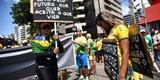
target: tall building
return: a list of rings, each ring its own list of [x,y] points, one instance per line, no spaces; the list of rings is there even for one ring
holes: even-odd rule
[[[123,22],[123,18],[122,13],[120,0],[94,0],[95,6],[95,8],[96,12],[95,10],[96,15],[101,11],[105,10],[114,15],[116,19],[120,21],[121,22]],[[98,27],[97,28],[98,33],[103,33],[103,32],[102,28]]]
[[[147,26],[150,28],[153,28],[160,31],[160,0],[149,0],[151,4],[151,6],[144,9],[145,15],[144,14],[145,18],[146,19],[142,18],[140,19],[140,23],[142,26],[146,26],[146,24],[147,22]]]
[[[66,33],[70,33],[75,31],[74,27],[78,28],[76,29],[82,29],[80,30],[84,31],[83,28],[84,27],[86,26],[85,18],[84,5],[83,1],[85,0],[74,0],[72,1],[73,3],[73,13],[74,23],[69,23],[64,25],[66,29],[65,33],[66,31]]]
[[[131,24],[133,21],[132,22],[132,18],[131,14],[127,14],[129,15],[125,15],[123,16],[124,22],[124,23],[126,26]],[[140,13],[142,9],[138,9],[134,14],[134,17],[136,24],[139,24],[139,19],[141,18]]]
[[[114,15],[116,19],[122,22],[123,22],[123,18],[122,13],[120,0],[94,0],[95,2],[96,16],[100,11],[105,10]]]
[[[133,4],[133,6],[136,8],[134,8],[136,12],[136,9],[141,9],[142,8],[142,4],[141,0],[131,0]],[[150,6],[150,5],[149,1],[151,0],[142,0],[143,2],[144,7],[146,8]]]
[[[95,20],[96,15],[100,12],[100,11],[105,10],[114,15],[116,19],[120,21],[121,22],[123,22],[123,18],[121,9],[121,5],[120,0],[73,0],[73,9],[76,8],[76,10],[73,10],[74,20],[74,24],[67,24],[65,25],[66,31],[66,33],[69,33],[73,31],[74,30],[73,27],[76,26],[76,27],[81,29],[82,31],[86,31],[91,33],[92,35],[96,37],[97,32],[98,34],[103,33],[103,29],[99,27],[96,27]]]
[[[18,41],[19,44],[21,44],[23,40],[28,40],[26,39],[30,36],[29,35],[26,30],[29,28],[27,27],[31,27],[29,25],[21,26],[16,25],[15,28],[15,34],[14,32],[15,36],[15,40]]]

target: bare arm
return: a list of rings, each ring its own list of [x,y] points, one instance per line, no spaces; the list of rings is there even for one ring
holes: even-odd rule
[[[86,44],[80,44],[75,41],[73,41],[73,43],[78,45],[82,47],[83,48],[87,47],[86,46]]]
[[[122,59],[122,63],[120,67],[119,76],[119,80],[125,80],[125,77],[127,70],[129,58],[129,40],[128,39],[124,39],[122,40],[121,40],[119,44],[120,46]]]

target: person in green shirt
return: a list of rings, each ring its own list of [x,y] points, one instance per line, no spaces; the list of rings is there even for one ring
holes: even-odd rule
[[[152,47],[153,42],[152,41],[151,35],[146,33],[146,30],[142,30],[144,29],[140,30],[140,32],[143,38],[145,39],[147,46],[148,49],[151,49]]]
[[[94,42],[91,37],[91,34],[89,33],[88,32],[86,36],[87,40],[87,53],[90,65],[91,65],[91,71],[90,69],[91,74],[95,73],[96,69],[95,66],[96,68],[95,57],[94,46]]]
[[[160,69],[159,69],[157,64],[156,63],[155,56],[155,52],[156,51],[152,50],[152,45],[154,45],[152,39],[151,35],[149,34],[147,34],[146,30],[142,30],[144,29],[140,30],[141,36],[144,38],[147,45],[148,51],[149,49],[150,55],[151,57],[153,62],[153,66],[154,66],[158,73],[158,76],[160,76]]]

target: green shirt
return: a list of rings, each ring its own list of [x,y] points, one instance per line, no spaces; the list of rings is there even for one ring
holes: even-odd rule
[[[79,37],[78,36],[75,40],[76,43],[79,43],[77,44],[75,44],[76,52],[77,53],[86,53],[86,49],[82,47],[79,45],[78,44],[80,44],[86,46],[87,45],[87,41],[85,37],[83,36]]]
[[[148,49],[149,48],[152,48],[152,43],[153,43],[150,35],[149,34],[144,37],[144,38],[147,44]]]

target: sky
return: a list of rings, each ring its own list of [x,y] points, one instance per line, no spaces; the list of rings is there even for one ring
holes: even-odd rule
[[[129,4],[128,5],[128,0],[121,0],[121,5],[122,11],[122,15],[124,15],[128,14],[129,10],[128,6]]]
[[[11,7],[13,3],[16,3],[20,1],[18,0],[0,0],[0,12],[1,10],[0,17],[0,35],[11,35],[9,34],[14,33],[14,24],[11,22],[13,22],[12,15],[8,14],[11,12]],[[128,8],[128,0],[121,0],[122,4],[121,7],[122,5],[122,14],[124,15],[128,14],[129,9]]]
[[[20,0],[0,0],[0,12],[1,10],[0,17],[0,35],[11,35],[9,34],[14,33],[14,24],[12,22],[12,17],[9,13],[11,12],[11,8],[12,4],[17,2]]]

